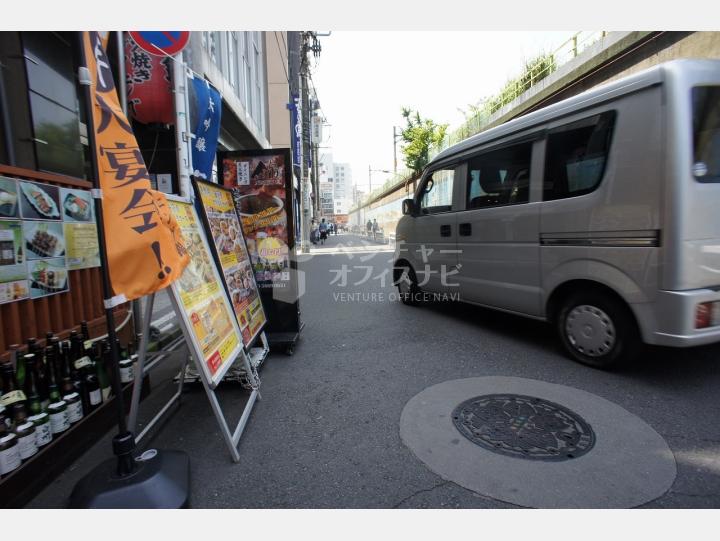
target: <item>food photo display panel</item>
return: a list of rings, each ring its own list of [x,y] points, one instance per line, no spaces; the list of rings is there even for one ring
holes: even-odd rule
[[[23,224],[25,246],[28,259],[56,258],[65,256],[65,242],[63,224],[59,222],[28,221]]]
[[[172,297],[187,333],[186,338],[191,341],[206,380],[213,389],[217,385],[243,349],[242,338],[225,291],[221,285],[220,276],[216,267],[200,221],[192,204],[172,200],[168,200],[169,207],[176,219],[182,233],[190,261],[180,278],[171,284]]]
[[[94,208],[91,194],[89,191],[73,189],[60,188],[60,197],[63,219],[66,222],[75,222],[86,223],[94,221]]]
[[[232,304],[242,335],[244,345],[248,349],[263,329],[267,320],[258,289],[240,221],[236,212],[231,191],[216,184],[193,180],[195,192],[200,202],[206,229],[210,236],[213,253],[222,272],[224,285]]]
[[[48,259],[32,260],[28,261],[28,278],[31,298],[37,298],[69,291],[69,286],[68,273],[65,258],[56,258],[54,259]]]
[[[0,177],[0,219],[11,219],[19,217],[19,195],[16,180],[4,177]]]
[[[62,220],[62,215],[60,209],[60,189],[56,186],[26,181],[20,181],[18,193],[22,218],[32,220]]]
[[[0,304],[21,300],[29,297],[26,259],[24,246],[22,222],[16,220],[0,221]]]

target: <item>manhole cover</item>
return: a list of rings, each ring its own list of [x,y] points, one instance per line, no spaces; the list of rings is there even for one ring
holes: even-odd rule
[[[554,461],[563,461],[573,459],[583,455],[592,449],[595,443],[595,435],[589,424],[576,413],[558,404],[536,397],[512,394],[494,394],[475,397],[465,401],[453,410],[453,421],[458,430],[469,440],[479,446],[498,454],[531,460]]]

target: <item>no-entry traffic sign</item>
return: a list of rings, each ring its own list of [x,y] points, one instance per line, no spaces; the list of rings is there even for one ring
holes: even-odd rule
[[[181,51],[187,45],[190,35],[190,31],[130,31],[129,34],[139,47],[151,54],[159,56],[163,56],[168,55],[173,56]]]

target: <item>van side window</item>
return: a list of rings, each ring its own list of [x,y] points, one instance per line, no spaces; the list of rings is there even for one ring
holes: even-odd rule
[[[543,199],[547,201],[583,195],[594,191],[602,179],[609,151],[616,114],[614,110],[603,113],[550,130],[547,137],[543,194]]]
[[[426,214],[451,211],[452,206],[453,190],[455,167],[452,168],[435,170],[427,178],[423,186],[420,198],[420,207],[421,213]]]
[[[532,150],[532,141],[507,147],[486,153],[472,158],[468,164],[468,174],[467,209],[479,208],[527,203],[529,199],[530,166]]]
[[[692,88],[693,126],[693,171],[695,179],[700,182],[720,182],[720,86],[700,86]]]

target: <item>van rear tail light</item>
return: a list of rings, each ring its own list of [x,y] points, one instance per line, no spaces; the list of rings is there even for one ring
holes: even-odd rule
[[[695,321],[695,328],[698,329],[720,325],[720,301],[709,302],[701,303],[696,306]]]

